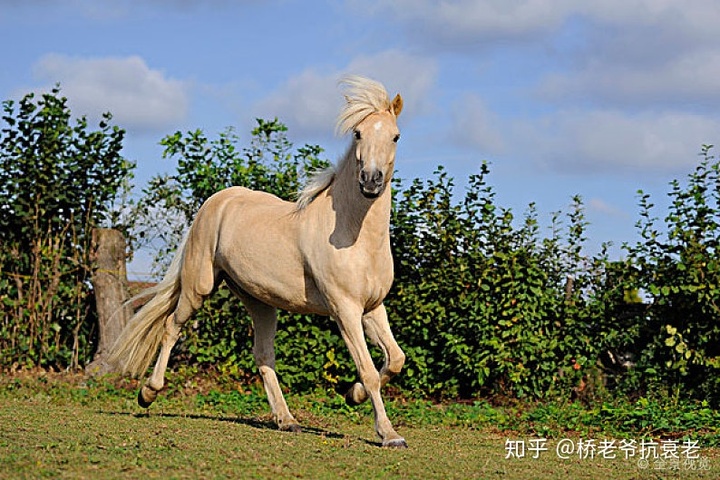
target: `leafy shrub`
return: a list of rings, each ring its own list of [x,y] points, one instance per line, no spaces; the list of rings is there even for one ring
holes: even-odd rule
[[[718,246],[720,241],[720,165],[712,154],[710,146],[703,146],[701,159],[694,172],[688,175],[686,186],[676,180],[671,182],[670,205],[663,228],[655,215],[650,196],[640,191],[641,219],[636,223],[642,239],[634,245],[624,245],[628,253],[625,282],[627,287],[644,291],[650,300],[647,310],[636,320],[642,332],[636,345],[639,356],[636,373],[643,375],[629,378],[638,387],[677,397],[681,395],[707,399],[716,406],[720,404],[720,323],[720,262]]]
[[[586,223],[580,198],[575,197],[565,237],[560,231],[560,214],[553,218],[553,237],[541,239],[534,206],[530,205],[520,226],[515,226],[512,211],[496,206],[494,189],[487,185],[488,165],[483,163],[480,174],[471,176],[465,197],[459,202],[453,202],[454,184],[443,169],[437,170],[435,178],[425,181],[415,180],[408,189],[399,192],[394,213],[392,233],[396,265],[396,283],[388,301],[397,335],[402,341],[409,359],[404,374],[398,381],[405,386],[431,394],[468,396],[486,393],[514,396],[543,397],[549,392],[570,391],[581,375],[575,365],[587,364],[603,346],[603,323],[596,320],[604,311],[595,294],[606,260],[586,258],[581,253]]]
[[[36,100],[33,94],[26,95],[17,105],[12,101],[3,101],[2,129],[0,135],[0,282],[0,364],[9,365],[56,367],[78,366],[88,360],[93,352],[94,311],[90,275],[92,270],[91,233],[94,227],[113,220],[113,201],[122,192],[134,166],[120,155],[124,131],[110,125],[110,115],[106,114],[100,122],[99,130],[90,131],[85,118],[77,119],[73,126],[67,102],[58,87]]]

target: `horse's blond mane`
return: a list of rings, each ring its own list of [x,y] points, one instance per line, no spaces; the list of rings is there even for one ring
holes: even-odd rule
[[[361,122],[371,114],[389,110],[391,103],[385,87],[379,82],[361,76],[352,75],[341,78],[339,84],[347,89],[345,95],[346,104],[337,119],[336,132],[341,135],[349,133]],[[330,186],[334,179],[337,167],[331,166],[313,174],[303,190],[298,195],[296,204],[298,210],[304,209],[319,194]]]
[[[302,210],[308,206],[319,194],[330,186],[334,179],[336,171],[336,167],[332,165],[325,169],[314,172],[304,188],[298,194],[296,202],[296,210]]]
[[[378,112],[387,111],[390,107],[390,101],[385,87],[379,82],[366,78],[358,76],[346,76],[339,83],[347,87],[347,91],[345,95],[346,103],[338,118],[337,122],[336,129],[339,134],[346,134],[353,130],[357,125],[370,115]]]

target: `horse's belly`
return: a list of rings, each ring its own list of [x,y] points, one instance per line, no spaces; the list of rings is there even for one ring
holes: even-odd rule
[[[305,274],[304,270],[298,262],[279,254],[258,258],[253,258],[241,254],[234,257],[232,262],[221,261],[219,265],[229,279],[240,292],[248,295],[266,304],[285,310],[298,313],[306,313],[327,314],[327,307],[312,278]]]
[[[323,299],[310,279],[303,280],[302,284],[298,284],[294,282],[280,282],[276,279],[266,282],[260,281],[256,278],[244,281],[241,288],[248,294],[254,298],[274,307],[297,313],[309,313],[327,315],[327,308]]]

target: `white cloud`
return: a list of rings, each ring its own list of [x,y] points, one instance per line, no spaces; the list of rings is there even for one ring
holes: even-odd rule
[[[294,134],[304,135],[311,134],[326,134],[333,131],[335,117],[341,104],[341,98],[337,91],[337,84],[338,76],[334,74],[324,74],[312,69],[308,69],[295,76],[290,78],[277,90],[257,103],[253,109],[256,117],[265,118],[277,117],[285,123],[289,125]]]
[[[368,14],[379,18],[388,16],[399,22],[414,39],[429,45],[438,45],[444,48],[458,48],[481,45],[486,42],[505,41],[513,39],[534,41],[557,31],[572,19],[578,17],[601,26],[599,30],[607,32],[607,27],[616,26],[656,27],[660,25],[670,28],[678,41],[677,34],[697,39],[701,37],[716,38],[716,30],[720,15],[715,0],[697,0],[690,2],[679,3],[675,0],[607,0],[600,2],[586,2],[574,0],[557,0],[550,2],[543,0],[458,0],[450,2],[430,0],[350,0],[349,4],[356,12]]]
[[[72,111],[75,115],[86,115],[91,119],[98,119],[103,112],[112,112],[115,123],[126,129],[140,131],[155,131],[174,127],[186,118],[188,107],[186,85],[181,81],[169,78],[159,70],[151,69],[139,56],[94,58],[71,57],[57,54],[50,54],[42,57],[34,66],[34,75],[40,81],[50,83],[60,83],[63,95],[67,97]]]
[[[384,83],[390,96],[399,93],[403,96],[405,103],[402,115],[403,119],[417,115],[431,108],[428,98],[435,81],[437,68],[433,61],[395,51],[387,51],[374,55],[357,57],[342,69],[323,72],[313,69],[308,69],[290,78],[274,92],[258,102],[253,109],[255,115],[264,118],[278,117],[290,127],[294,134],[303,136],[312,135],[327,136],[333,132],[336,118],[342,105],[342,96],[337,83],[344,74],[357,74],[367,76]]]
[[[720,13],[714,0],[699,0],[682,4],[669,0],[609,0],[604,2],[578,2],[579,13],[586,21],[578,37],[565,42],[582,45],[568,48],[575,51],[565,59],[565,67],[548,75],[539,82],[537,90],[544,98],[563,103],[591,102],[595,105],[617,108],[671,108],[682,110],[716,110],[720,103],[720,87],[716,79],[720,73],[720,38],[716,34]]]
[[[605,25],[661,27],[664,31],[675,35],[675,41],[679,40],[678,35],[698,38],[717,39],[716,30],[720,15],[715,0],[697,0],[679,3],[675,0],[606,0],[602,2],[572,2],[570,9],[565,13],[569,16],[574,13],[580,14],[591,20]]]
[[[357,12],[366,12],[377,17],[388,15],[398,20],[413,38],[425,44],[443,48],[474,47],[495,39],[526,38],[558,28],[573,5],[578,3],[572,0],[556,0],[550,8],[545,0],[529,0],[509,2],[505,0],[490,0],[486,1],[464,0],[449,2],[439,2],[432,0],[384,0],[370,1],[364,0],[350,3]]]
[[[428,49],[465,53],[476,63],[486,48],[500,47],[513,56],[518,50],[507,50],[509,46],[528,45],[537,54],[545,55],[545,63],[559,61],[548,76],[540,81],[537,90],[544,98],[561,102],[590,101],[600,105],[679,105],[688,103],[715,109],[720,103],[720,38],[717,33],[720,15],[716,0],[701,0],[679,3],[675,0],[607,0],[603,2],[526,0],[463,0],[448,2],[429,0],[365,0],[350,3],[359,12],[393,19],[407,35],[413,45],[421,45]]]
[[[615,110],[567,110],[549,114],[540,119],[522,120],[513,124],[509,131],[512,136],[513,153],[519,155],[530,155],[546,168],[567,173],[583,173],[592,172],[617,174],[640,173],[651,175],[655,173],[682,172],[697,162],[694,152],[698,152],[703,143],[711,143],[720,129],[720,121],[690,113],[676,112],[630,114]]]
[[[697,114],[677,111],[630,113],[615,109],[584,110],[577,108],[557,111],[531,117],[510,117],[502,116],[488,108],[482,100],[473,94],[466,94],[453,106],[450,141],[454,145],[472,148],[482,155],[491,155],[501,162],[512,162],[523,167],[572,175],[595,174],[619,177],[641,174],[647,176],[683,173],[696,164],[698,152],[703,144],[714,142],[720,130],[720,120]]]
[[[451,142],[477,149],[484,154],[495,154],[505,151],[505,140],[502,133],[499,129],[500,120],[497,114],[489,109],[484,101],[477,95],[473,93],[465,93],[452,107],[452,126],[449,136]]]
[[[608,216],[621,218],[625,219],[630,218],[630,213],[622,209],[615,206],[600,198],[595,197],[590,199],[587,205],[590,211],[596,212]]]
[[[591,64],[579,72],[560,73],[553,74],[543,79],[537,90],[543,97],[564,103],[580,100],[591,100],[611,105],[640,107],[668,105],[682,107],[711,109],[716,110],[720,105],[720,84],[717,80],[720,76],[720,51],[711,51],[693,52],[656,66],[638,68],[633,65],[598,63]]]

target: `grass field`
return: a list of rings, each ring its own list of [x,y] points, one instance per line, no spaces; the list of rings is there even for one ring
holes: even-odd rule
[[[395,450],[379,448],[368,406],[352,409],[327,396],[289,396],[289,403],[305,430],[298,434],[279,432],[272,426],[263,397],[257,392],[220,392],[188,383],[167,393],[146,412],[135,405],[134,383],[125,381],[87,383],[79,376],[33,375],[0,380],[0,478],[300,478],[525,479],[720,479],[720,449],[703,447],[696,451],[697,459],[687,459],[680,439],[656,446],[659,458],[639,459],[639,448],[629,460],[619,448],[607,450],[607,455],[615,453],[616,459],[604,458],[597,449],[592,458],[582,458],[576,453],[558,454],[557,444],[577,446],[581,441],[617,440],[600,431],[579,433],[567,431],[548,440],[541,451],[531,449],[540,439],[540,435],[500,430],[487,423],[458,421],[460,410],[436,408],[426,402],[387,402],[392,419],[409,444],[409,449]],[[677,447],[678,461],[663,461],[660,454],[669,452],[668,445]],[[510,452],[522,458],[507,458]]]

